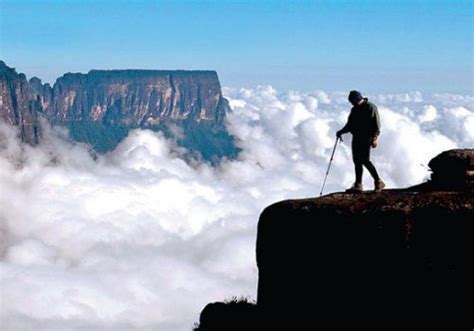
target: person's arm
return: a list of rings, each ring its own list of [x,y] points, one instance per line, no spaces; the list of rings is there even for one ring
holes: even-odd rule
[[[371,107],[372,112],[371,121],[372,119],[373,136],[371,140],[371,145],[374,149],[378,144],[377,139],[380,134],[380,118],[377,107],[374,105],[375,106]]]
[[[381,127],[380,122],[380,118],[378,110],[376,106],[374,105],[372,109],[372,114],[374,133],[374,138],[376,139],[380,134],[380,129]]]
[[[348,118],[348,120],[344,127],[336,133],[337,137],[341,137],[342,135],[343,134],[351,132],[352,128],[352,110]]]

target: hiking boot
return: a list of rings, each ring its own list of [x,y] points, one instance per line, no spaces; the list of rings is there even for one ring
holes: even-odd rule
[[[360,183],[354,183],[354,185],[350,188],[346,189],[346,191],[344,192],[351,193],[361,193],[363,190],[362,184]]]
[[[374,191],[377,192],[381,192],[385,187],[385,183],[381,180],[379,179],[374,182]]]

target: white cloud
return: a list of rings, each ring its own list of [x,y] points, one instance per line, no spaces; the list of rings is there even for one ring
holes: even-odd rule
[[[345,93],[302,93],[295,91],[280,93],[268,85],[255,89],[223,89],[233,110],[229,115],[229,130],[239,138],[242,151],[237,160],[223,162],[216,169],[204,164],[188,165],[180,157],[184,151],[161,134],[148,131],[133,131],[113,152],[93,158],[87,146],[65,142],[64,132],[45,128],[45,142],[37,148],[21,145],[10,127],[0,125],[0,272],[1,290],[0,323],[6,330],[88,329],[93,330],[189,330],[206,303],[242,295],[256,298],[255,238],[258,216],[266,205],[285,198],[314,197],[318,195],[333,146],[336,132],[346,121],[350,109]],[[388,186],[401,187],[418,183],[428,175],[426,165],[433,156],[448,148],[474,146],[473,97],[446,94],[426,95],[414,92],[406,94],[374,97],[382,119],[380,146],[373,151],[374,162]],[[350,135],[345,135],[345,142],[338,147],[325,192],[341,190],[353,182],[353,172],[350,149]],[[371,189],[371,181],[365,171],[365,186]],[[183,132],[175,128],[177,136]]]
[[[437,112],[436,108],[432,105],[427,105],[423,107],[423,111],[418,117],[418,119],[420,123],[431,122],[435,120],[437,116]]]

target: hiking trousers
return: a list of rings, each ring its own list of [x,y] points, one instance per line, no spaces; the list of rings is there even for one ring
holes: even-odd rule
[[[370,160],[371,138],[361,137],[361,138],[354,136],[352,142],[352,155],[355,168],[355,174],[356,178],[355,183],[359,183],[362,184],[363,166],[365,166],[375,181],[380,180],[380,178],[374,165]]]

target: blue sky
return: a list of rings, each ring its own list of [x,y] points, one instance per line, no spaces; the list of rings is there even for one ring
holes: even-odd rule
[[[137,1],[82,0],[78,1],[0,0],[0,59],[29,77],[36,75],[49,82],[66,72],[86,72],[91,69],[132,68],[167,69],[216,69],[224,86],[247,87],[268,83],[281,90],[294,89],[309,91],[314,89],[337,90],[360,89],[364,91],[396,92],[412,90],[466,93],[473,93],[473,6],[471,1],[451,0],[411,1],[363,1]]]

